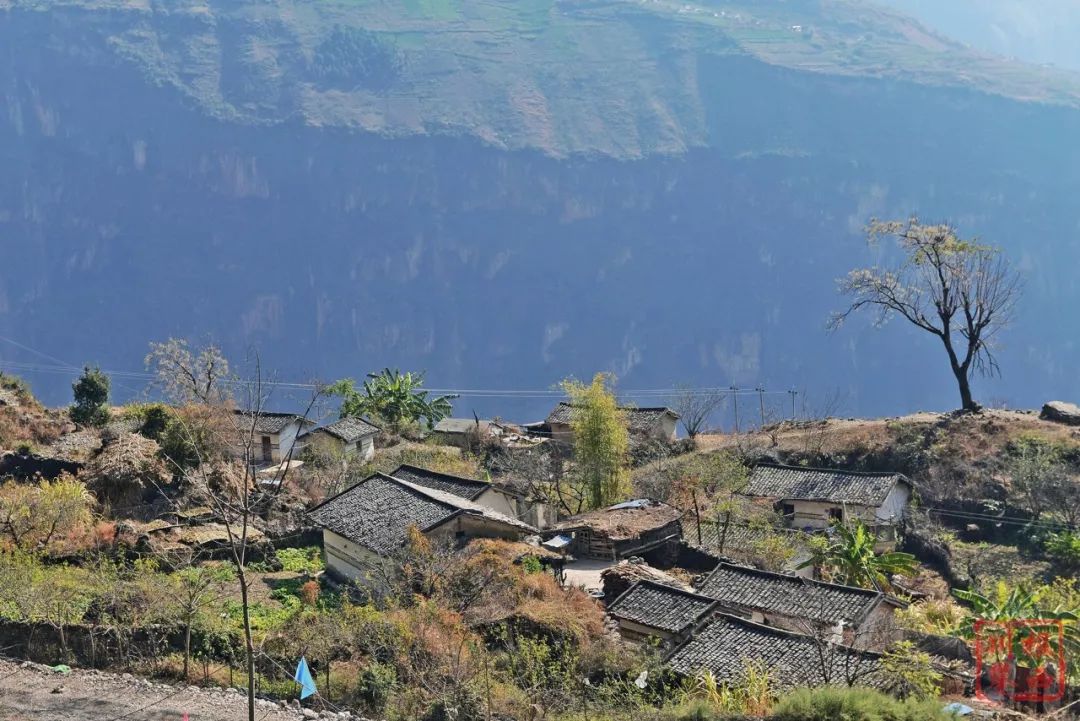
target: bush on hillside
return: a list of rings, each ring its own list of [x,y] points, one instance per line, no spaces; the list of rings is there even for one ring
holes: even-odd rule
[[[951,717],[943,711],[940,700],[909,700],[901,701],[873,689],[861,688],[824,687],[813,689],[799,689],[779,699],[770,718],[776,721],[834,721],[841,719],[848,721],[942,721]]]

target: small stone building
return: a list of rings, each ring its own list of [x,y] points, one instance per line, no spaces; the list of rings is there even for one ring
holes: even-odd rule
[[[640,580],[608,606],[608,615],[618,623],[620,634],[629,641],[642,641],[653,637],[670,644],[681,642],[686,638],[691,630],[714,613],[718,605],[715,599],[648,580]]]
[[[375,438],[380,431],[378,427],[361,418],[353,417],[345,417],[335,422],[306,432],[299,439],[306,446],[316,446],[330,451],[344,459],[356,457],[366,460],[373,459],[375,452]]]
[[[636,499],[568,518],[548,528],[544,535],[548,542],[555,542],[565,547],[568,553],[578,558],[617,560],[648,554],[661,563],[665,555],[673,558],[682,535],[682,511],[664,503],[650,499]]]

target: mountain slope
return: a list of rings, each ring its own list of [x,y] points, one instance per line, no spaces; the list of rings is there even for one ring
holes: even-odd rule
[[[94,361],[109,369],[139,371],[147,342],[173,335],[215,338],[236,359],[255,347],[283,381],[356,375],[388,365],[427,370],[435,387],[543,389],[569,374],[615,369],[626,388],[657,388],[677,382],[743,386],[794,387],[817,399],[840,387],[852,413],[951,408],[955,392],[933,342],[899,327],[879,332],[855,326],[834,337],[824,333],[824,320],[837,305],[833,278],[872,259],[858,235],[868,216],[946,218],[1004,248],[1029,276],[1024,304],[1000,354],[1005,377],[981,384],[980,398],[1033,406],[1052,396],[1079,396],[1080,316],[1061,312],[1079,302],[1076,196],[1080,188],[1080,113],[1067,104],[1026,102],[972,88],[842,70],[796,70],[744,51],[730,33],[708,33],[718,47],[688,46],[698,23],[677,12],[653,23],[641,6],[629,6],[615,18],[640,33],[605,37],[601,21],[581,26],[596,63],[571,54],[563,65],[518,55],[529,35],[515,25],[471,55],[455,54],[441,77],[432,64],[415,114],[377,132],[362,131],[354,121],[387,114],[391,90],[333,90],[344,76],[385,85],[384,72],[412,73],[439,33],[422,33],[419,55],[399,60],[379,54],[363,33],[343,41],[356,52],[326,49],[317,93],[291,75],[321,41],[294,28],[314,11],[288,2],[230,4],[232,21],[210,12],[137,11],[118,0],[109,9],[55,4],[51,13],[19,8],[0,13],[0,334],[73,365]],[[499,63],[545,83],[529,118],[551,117],[531,130],[510,120],[507,81],[494,71]],[[547,400],[470,397],[457,408],[528,420],[544,415]],[[69,399],[70,379],[42,372],[34,385],[53,404]],[[341,18],[383,12],[385,28],[405,17],[374,3],[337,3]],[[292,66],[286,59],[284,17],[303,42]],[[52,363],[5,343],[0,360]],[[621,58],[645,58],[643,46],[675,48],[648,66]],[[573,3],[575,13],[612,13],[613,3]],[[118,394],[138,392],[142,381],[116,377]],[[340,115],[315,119],[313,97]],[[785,3],[790,7],[843,7],[836,3]],[[433,18],[440,4],[417,3]],[[133,56],[139,37],[151,49]]]
[[[23,26],[54,21],[79,26],[79,47],[64,49],[92,62],[124,61],[155,85],[175,88],[215,119],[252,124],[299,122],[312,126],[362,129],[393,137],[435,133],[472,136],[499,148],[536,148],[555,155],[593,151],[625,159],[715,144],[724,131],[710,124],[697,88],[703,60],[722,56],[749,56],[770,64],[830,74],[901,79],[926,84],[973,88],[1025,100],[1080,106],[1080,79],[979,55],[931,33],[906,17],[858,0],[794,0],[790,2],[631,0],[484,2],[364,0],[148,3],[137,0],[7,0],[7,17]]]

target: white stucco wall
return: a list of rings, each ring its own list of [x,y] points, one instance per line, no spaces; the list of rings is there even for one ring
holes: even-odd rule
[[[323,558],[328,569],[341,577],[351,580],[366,580],[378,566],[385,564],[386,560],[367,549],[327,529],[323,529]]]
[[[875,511],[876,521],[888,523],[898,523],[904,516],[911,497],[911,490],[906,484],[898,483],[893,488],[880,508]]]

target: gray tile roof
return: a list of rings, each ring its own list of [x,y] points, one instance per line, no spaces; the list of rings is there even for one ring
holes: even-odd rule
[[[771,534],[779,534],[786,538],[799,554],[804,552],[811,536],[804,531],[776,526],[769,527],[731,521],[724,532],[724,524],[720,521],[702,520],[702,546],[706,548],[717,549],[724,553],[740,551],[751,552]],[[691,530],[687,535],[689,540],[696,542],[697,538],[695,530]],[[723,541],[723,549],[720,548],[721,537]]]
[[[486,490],[492,486],[489,482],[450,475],[414,466],[403,464],[393,471],[389,475],[416,485],[448,493],[470,500],[475,500]]]
[[[234,411],[234,423],[238,431],[246,434],[250,431],[254,419],[254,433],[259,434],[275,434],[279,433],[292,423],[303,421],[302,417],[292,413],[283,413],[260,411],[257,415],[251,412],[238,409]],[[305,421],[303,425],[312,425],[312,421]]]
[[[759,464],[753,469],[749,482],[741,492],[743,495],[771,497],[779,499],[812,500],[872,506],[878,506],[883,503],[891,490],[899,483],[910,485],[907,479],[900,473],[864,473],[764,464]]]
[[[883,595],[875,591],[821,582],[786,574],[777,573],[721,562],[699,586],[698,593],[717,600],[723,607],[733,610],[750,609],[832,625],[840,621],[857,624],[883,599]]]
[[[649,627],[677,634],[694,625],[716,607],[716,601],[708,597],[678,589],[648,580],[640,580],[609,605],[608,612],[612,617],[636,622]]]
[[[672,410],[665,407],[637,407],[623,406],[619,408],[625,413],[629,428],[633,431],[646,432],[653,430],[658,424],[662,422],[664,417],[670,415],[674,420],[680,416]],[[549,424],[570,424],[573,413],[573,404],[566,402],[560,402],[550,413],[545,422]]]
[[[829,644],[811,637],[757,624],[731,616],[720,614],[667,656],[667,663],[674,671],[685,676],[693,676],[707,669],[722,683],[739,683],[749,662],[761,662],[769,673],[774,690],[786,690],[802,686],[813,686],[857,680],[860,685],[880,686],[880,680],[873,675],[880,669],[878,655]]]
[[[415,525],[421,532],[437,527],[460,513],[482,517],[497,525],[513,527],[523,534],[533,534],[538,532],[527,524],[491,510],[449,493],[418,486],[403,480],[380,474],[376,474],[311,509],[307,515],[313,522],[381,555],[390,555],[405,543],[408,528]]]
[[[366,437],[375,436],[381,429],[361,418],[349,416],[341,419],[325,426],[313,429],[302,435],[307,436],[320,432],[324,432],[341,440],[346,443],[352,443]]]

